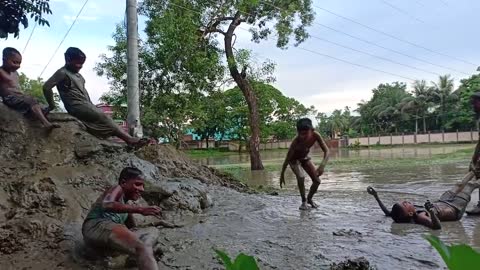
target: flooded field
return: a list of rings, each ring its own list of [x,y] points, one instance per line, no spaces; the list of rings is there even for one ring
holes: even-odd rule
[[[207,242],[212,245],[224,248],[231,252],[244,251],[256,256],[262,261],[265,269],[328,269],[328,264],[334,261],[363,256],[380,269],[441,269],[446,268],[440,258],[422,237],[425,233],[433,233],[448,243],[466,243],[480,249],[480,218],[466,216],[459,222],[445,222],[441,231],[435,232],[421,226],[406,224],[393,224],[391,220],[385,217],[373,198],[364,191],[370,185],[375,187],[386,204],[391,205],[396,201],[406,199],[422,204],[428,199],[435,200],[465,174],[468,169],[468,156],[440,162],[414,162],[395,167],[396,160],[433,160],[439,155],[447,156],[460,150],[467,154],[474,145],[455,145],[412,148],[402,148],[349,151],[345,150],[332,153],[332,164],[323,177],[319,192],[315,198],[321,209],[299,212],[300,199],[296,187],[296,182],[291,171],[287,171],[287,189],[278,196],[240,194],[228,191],[215,191],[216,205],[207,215],[204,223],[170,233],[183,233],[195,242]],[[223,156],[218,158],[199,159],[196,161],[222,169],[231,166],[246,167],[244,175],[248,184],[278,187],[279,171],[274,169],[282,163],[285,152],[264,152],[262,156],[269,169],[262,172],[249,173],[248,168],[248,158],[244,155]],[[390,160],[387,166],[361,166],[363,160]],[[355,160],[349,171],[345,165],[336,170],[335,162]],[[471,207],[478,199],[478,191],[472,195]],[[318,163],[322,156],[313,152],[313,160]]]

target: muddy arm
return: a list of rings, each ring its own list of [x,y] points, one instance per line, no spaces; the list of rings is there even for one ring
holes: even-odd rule
[[[430,216],[426,216],[428,215],[424,212],[421,213],[417,215],[415,219],[415,223],[418,224],[425,226],[434,230],[438,230],[441,229],[441,224],[438,218],[434,212],[432,211],[429,212]]]
[[[66,75],[62,69],[56,71],[52,77],[51,77],[44,83],[43,88],[43,92],[46,99],[49,105],[50,110],[55,108],[55,106],[54,97],[52,89],[60,82],[64,79]]]
[[[330,153],[330,151],[327,145],[322,137],[319,133],[315,132],[316,138],[317,136],[317,141],[319,144],[324,154],[323,160],[322,161],[317,170],[317,171],[319,175],[323,174],[324,169],[329,159]]]
[[[293,156],[295,147],[296,147],[296,139],[294,139],[291,144],[283,164],[282,167],[280,177],[280,187],[283,187],[283,184],[285,184],[285,180],[284,177],[285,171],[289,163]]]
[[[130,229],[137,227],[137,226],[134,216],[130,213],[127,218],[126,223],[125,221],[125,226]]]
[[[391,212],[388,209],[380,199],[378,195],[378,194],[374,188],[369,186],[368,188],[367,186],[367,192],[373,196],[386,216],[391,216]]]
[[[109,212],[120,213],[136,213],[143,214],[144,208],[133,205],[123,204],[125,203],[120,202],[123,192],[122,188],[120,186],[116,186],[116,187],[110,190],[105,196],[102,202],[102,207],[103,207],[105,211]]]

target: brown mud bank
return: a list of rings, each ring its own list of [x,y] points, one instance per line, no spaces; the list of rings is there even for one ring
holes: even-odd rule
[[[72,261],[72,252],[81,239],[80,226],[91,204],[107,186],[115,184],[120,170],[126,166],[135,166],[141,169],[147,177],[147,191],[144,198],[153,204],[161,206],[165,212],[166,220],[197,215],[207,208],[212,206],[212,199],[208,192],[211,186],[223,186],[239,190],[248,189],[242,184],[217,176],[217,172],[207,167],[194,164],[174,149],[167,146],[148,146],[137,152],[130,151],[122,145],[97,139],[84,131],[81,124],[66,114],[50,114],[51,121],[61,124],[61,128],[49,132],[34,121],[29,120],[0,104],[0,202],[0,269],[83,269],[90,266],[81,266]],[[140,224],[147,224],[153,221],[140,217]]]

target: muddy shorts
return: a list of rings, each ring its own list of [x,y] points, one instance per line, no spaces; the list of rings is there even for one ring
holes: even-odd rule
[[[114,222],[108,219],[89,219],[84,222],[82,228],[82,234],[84,238],[85,243],[88,245],[100,248],[117,249],[123,250],[123,248],[118,246],[111,240],[111,236],[113,228],[119,226],[125,226],[125,225]]]
[[[289,163],[289,165],[295,175],[297,179],[305,178],[306,176],[306,174],[302,166],[302,164],[303,164],[311,160],[311,158],[307,156],[308,157],[306,157],[302,159],[293,161]]]
[[[35,98],[25,95],[9,95],[4,97],[3,98],[3,103],[10,108],[15,110],[25,115],[30,114],[32,111],[32,107],[39,104],[39,103]],[[46,108],[42,108],[42,110],[44,114],[48,113],[48,109]]]
[[[457,221],[461,219],[470,201],[471,197],[470,195],[463,192],[456,194],[450,191],[444,192],[438,201],[446,204],[455,209],[457,217]]]

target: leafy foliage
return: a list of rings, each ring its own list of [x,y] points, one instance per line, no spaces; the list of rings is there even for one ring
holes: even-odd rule
[[[21,73],[19,77],[19,81],[21,89],[24,93],[34,97],[42,103],[47,105],[47,102],[45,97],[43,93],[43,85],[44,83],[41,78],[35,79],[37,80],[29,79],[25,74]],[[55,107],[59,109],[58,103],[59,105],[60,99],[57,93],[54,96]]]
[[[50,26],[48,21],[42,16],[52,13],[49,6],[49,0],[0,0],[0,38],[7,38],[9,34],[13,34],[15,38],[19,36],[20,28],[21,23],[25,29],[28,27],[28,16],[41,26],[45,25]]]
[[[424,236],[430,244],[435,248],[442,258],[450,270],[471,270],[478,269],[478,265],[480,265],[480,254],[467,245],[454,245],[448,246],[443,243],[438,237],[432,235]]]
[[[230,257],[224,252],[219,250],[215,250],[216,253],[218,257],[223,263],[226,268],[226,270],[257,270],[261,269],[258,266],[254,257],[246,255],[242,253],[241,253],[237,256],[233,262],[232,261]]]

